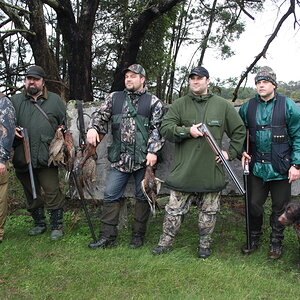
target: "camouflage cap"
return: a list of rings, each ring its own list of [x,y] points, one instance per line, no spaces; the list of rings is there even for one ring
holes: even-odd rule
[[[265,80],[270,82],[276,86],[277,86],[276,78],[276,74],[275,73],[270,67],[266,66],[260,68],[256,76],[255,77],[255,83],[256,85],[258,81]]]
[[[26,74],[26,77],[31,77],[39,79],[41,78],[45,78],[46,76],[45,72],[42,67],[35,65],[31,66],[27,69],[25,76]]]
[[[139,74],[144,77],[146,77],[146,73],[144,68],[139,64],[133,64],[131,65],[125,69],[124,68],[123,73],[128,72],[126,71],[131,71],[137,74]]]

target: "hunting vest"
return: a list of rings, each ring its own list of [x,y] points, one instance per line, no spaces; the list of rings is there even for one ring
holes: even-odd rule
[[[120,153],[129,153],[134,160],[135,163],[140,164],[145,160],[147,153],[147,148],[149,133],[149,125],[151,110],[151,106],[152,94],[145,93],[139,97],[137,111],[132,105],[131,100],[125,90],[120,92],[115,92],[113,96],[112,114],[111,121],[113,139],[113,143],[108,149],[108,158],[111,163],[116,162],[120,160]],[[135,122],[135,144],[130,144],[121,142],[121,121],[125,118],[134,118]],[[128,110],[126,112],[122,112],[125,102],[127,101]]]
[[[247,112],[247,116],[250,139],[250,153],[252,157],[250,165],[250,169],[252,169],[255,162],[266,163],[271,163],[274,170],[280,174],[286,174],[290,167],[290,160],[291,148],[287,131],[286,120],[286,97],[277,93],[276,96],[277,100],[274,105],[270,124],[262,125],[256,125],[256,116],[258,101],[254,98],[250,99]],[[256,131],[271,131],[271,152],[258,152],[256,145]]]

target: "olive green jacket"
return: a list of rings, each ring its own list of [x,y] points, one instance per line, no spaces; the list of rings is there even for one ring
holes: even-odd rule
[[[164,137],[170,141],[175,142],[175,159],[172,170],[166,181],[166,185],[171,189],[186,192],[216,192],[221,190],[225,187],[225,183],[223,166],[215,162],[216,156],[212,150],[204,137],[194,138],[189,134],[190,128],[193,124],[205,123],[221,149],[222,138],[225,131],[230,139],[230,144],[227,150],[230,160],[232,160],[241,154],[245,136],[245,128],[243,122],[232,104],[221,97],[211,94],[200,96],[196,96],[191,93],[176,100],[170,107],[162,122],[161,133]]]
[[[30,145],[32,168],[41,168],[48,167],[49,150],[49,146],[54,136],[55,132],[49,122],[33,104],[34,99],[24,93],[20,93],[12,96],[12,102],[16,112],[17,126],[19,126],[27,129],[29,137]],[[50,92],[45,88],[43,93],[44,94],[38,97],[37,102],[46,113],[54,126],[56,128],[64,122],[66,112],[65,103],[57,94]],[[26,166],[23,145],[20,141],[16,140],[15,145],[13,161],[14,166],[18,172],[26,171]]]

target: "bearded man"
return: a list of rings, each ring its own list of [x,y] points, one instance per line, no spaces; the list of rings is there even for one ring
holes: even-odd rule
[[[17,126],[15,133],[15,149],[13,159],[13,163],[16,171],[16,175],[23,187],[27,202],[27,208],[31,215],[34,221],[34,227],[27,233],[32,236],[40,235],[46,231],[46,221],[44,209],[47,209],[50,216],[51,232],[50,238],[55,241],[63,236],[63,207],[65,198],[59,187],[58,168],[53,165],[48,166],[49,150],[49,146],[55,134],[56,129],[64,122],[66,110],[64,101],[58,95],[47,90],[45,83],[46,72],[39,66],[33,65],[27,70],[25,79],[24,92],[12,96],[12,102],[16,112]],[[21,134],[21,128],[26,128],[28,132],[30,147],[32,165],[37,198],[33,198],[31,183],[28,168],[25,159],[23,143],[23,138]]]

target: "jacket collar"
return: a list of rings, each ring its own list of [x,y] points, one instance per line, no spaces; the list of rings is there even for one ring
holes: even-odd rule
[[[203,95],[199,95],[199,96],[194,94],[190,91],[188,94],[189,97],[194,101],[199,102],[206,101],[213,96],[213,94],[208,92],[208,94]]]

